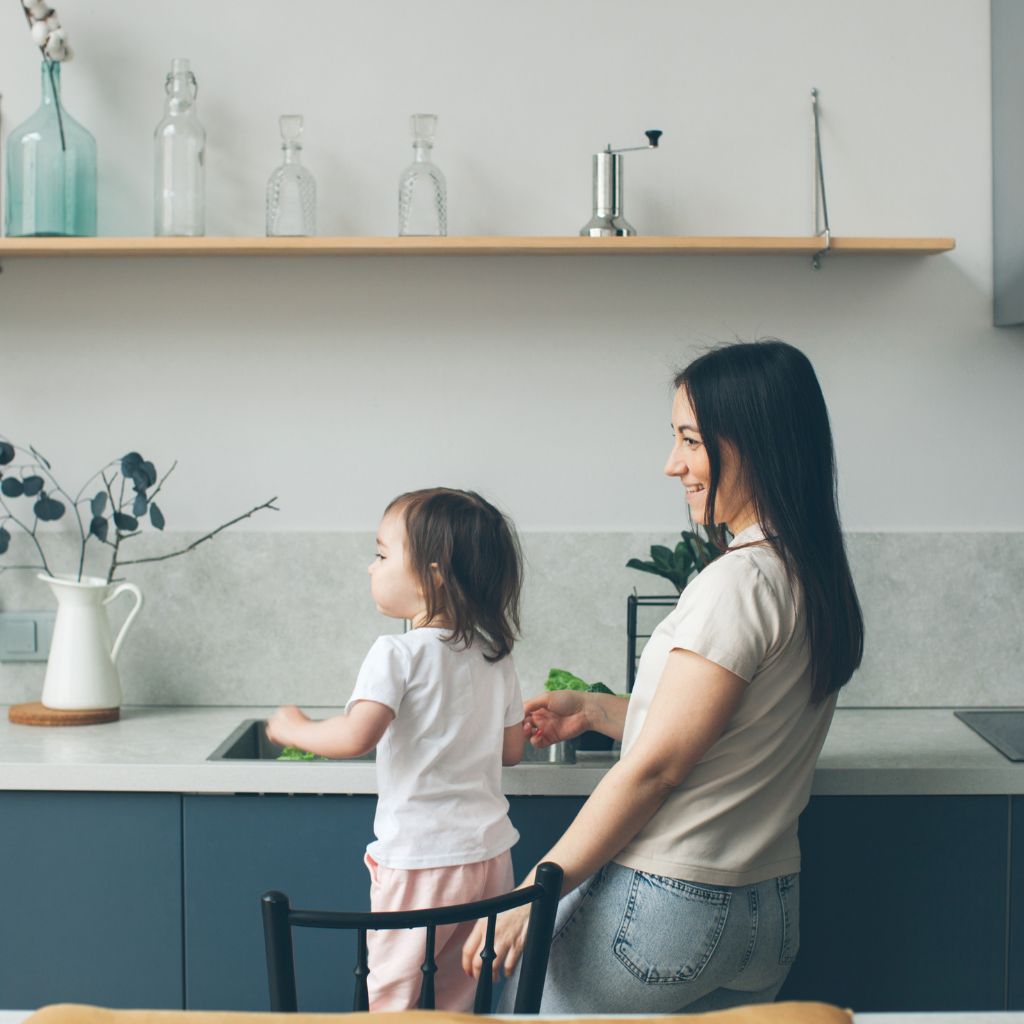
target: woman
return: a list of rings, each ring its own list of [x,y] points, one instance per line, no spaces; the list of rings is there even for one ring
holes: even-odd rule
[[[526,701],[527,729],[541,748],[593,728],[622,742],[622,756],[591,795],[568,830],[544,858],[564,866],[565,886],[549,966],[542,1013],[695,1012],[775,999],[795,958],[799,941],[799,853],[796,822],[809,797],[814,768],[834,711],[837,693],[861,662],[864,628],[838,522],[832,434],[821,389],[807,357],[787,343],[770,341],[730,345],[707,352],[678,374],[672,412],[673,447],[664,473],[681,481],[692,518],[718,535],[723,524],[734,537],[726,552],[688,585],[674,611],[656,628],[642,655],[632,698],[556,691]],[[495,964],[512,970],[522,950],[528,913],[524,907],[499,918]],[[463,949],[464,969],[478,974],[482,923]]]

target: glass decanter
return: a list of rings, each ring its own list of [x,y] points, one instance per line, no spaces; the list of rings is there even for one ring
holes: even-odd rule
[[[97,148],[94,136],[68,114],[61,98],[60,82],[61,63],[45,60],[42,64],[42,102],[37,111],[27,120],[12,131],[7,141],[5,218],[7,234],[11,236],[95,236],[97,224]]]
[[[316,198],[316,184],[313,175],[302,165],[300,155],[302,147],[303,117],[299,115],[282,115],[279,119],[284,162],[272,172],[268,181],[266,196],[266,236],[311,236],[315,234]]]
[[[201,236],[205,234],[205,131],[196,114],[197,81],[187,59],[173,59],[165,84],[167,97],[164,116],[154,131],[154,234],[158,236]]]
[[[430,160],[438,116],[431,114],[415,114],[410,118],[413,135],[414,160],[401,175],[399,189],[399,236],[443,236],[447,234],[447,207],[446,184],[443,172]]]

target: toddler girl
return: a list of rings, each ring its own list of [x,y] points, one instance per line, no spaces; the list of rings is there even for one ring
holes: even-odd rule
[[[344,714],[314,722],[293,706],[278,708],[267,724],[270,740],[333,758],[354,757],[377,747],[378,804],[374,824],[375,839],[364,858],[371,877],[370,900],[372,911],[419,909],[488,898],[514,889],[510,849],[520,837],[507,816],[508,804],[501,789],[501,766],[519,763],[523,749],[523,699],[510,654],[518,629],[522,569],[519,545],[509,520],[474,492],[438,488],[401,494],[387,507],[378,529],[376,558],[369,568],[371,593],[380,613],[412,622],[409,633],[379,637],[366,656]],[[414,1009],[419,995],[425,932],[404,930],[368,932],[370,1011]],[[475,982],[461,971],[461,948],[473,924],[438,927],[436,938],[436,1008],[470,1012]]]

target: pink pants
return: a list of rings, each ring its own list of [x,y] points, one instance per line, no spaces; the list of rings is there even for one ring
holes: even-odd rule
[[[490,860],[464,865],[419,869],[393,869],[379,864],[367,854],[364,859],[371,878],[370,903],[372,911],[394,911],[431,908],[479,900],[509,892],[515,887],[510,852],[506,852]],[[371,1013],[416,1009],[423,975],[420,968],[424,960],[426,933],[424,928],[368,931],[369,1005]],[[436,1008],[458,1012],[472,1012],[476,981],[463,973],[461,962],[462,947],[474,926],[473,921],[465,924],[438,926],[435,937],[435,994]]]

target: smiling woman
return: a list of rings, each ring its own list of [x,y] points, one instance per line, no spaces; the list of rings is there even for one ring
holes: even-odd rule
[[[727,441],[719,445],[720,470],[714,484],[707,446],[703,443],[691,402],[684,388],[678,384],[673,406],[673,433],[676,440],[665,469],[667,475],[679,478],[684,486],[692,518],[699,523],[723,523],[734,536],[756,521],[751,491],[740,471],[740,462],[734,446]],[[709,518],[707,510],[716,508],[716,495],[718,516]]]
[[[838,693],[860,661],[864,632],[838,522],[832,442],[825,402],[806,356],[784,342],[770,341],[715,348],[678,373],[672,413],[673,447],[664,471],[682,482],[691,516],[721,538],[725,526],[735,535],[727,550],[686,587],[677,606],[652,634],[641,659],[631,700],[566,691],[534,697],[525,705],[538,747],[561,741],[589,727],[622,740],[622,757],[594,791],[569,829],[544,857],[565,869],[565,891],[551,952],[543,1013],[696,1012],[775,999],[799,948],[799,851],[796,822],[809,797],[814,767],[830,724]],[[496,963],[512,969],[523,945],[524,916],[512,911],[499,922]],[[464,969],[475,970],[482,937],[479,927],[464,950]]]

